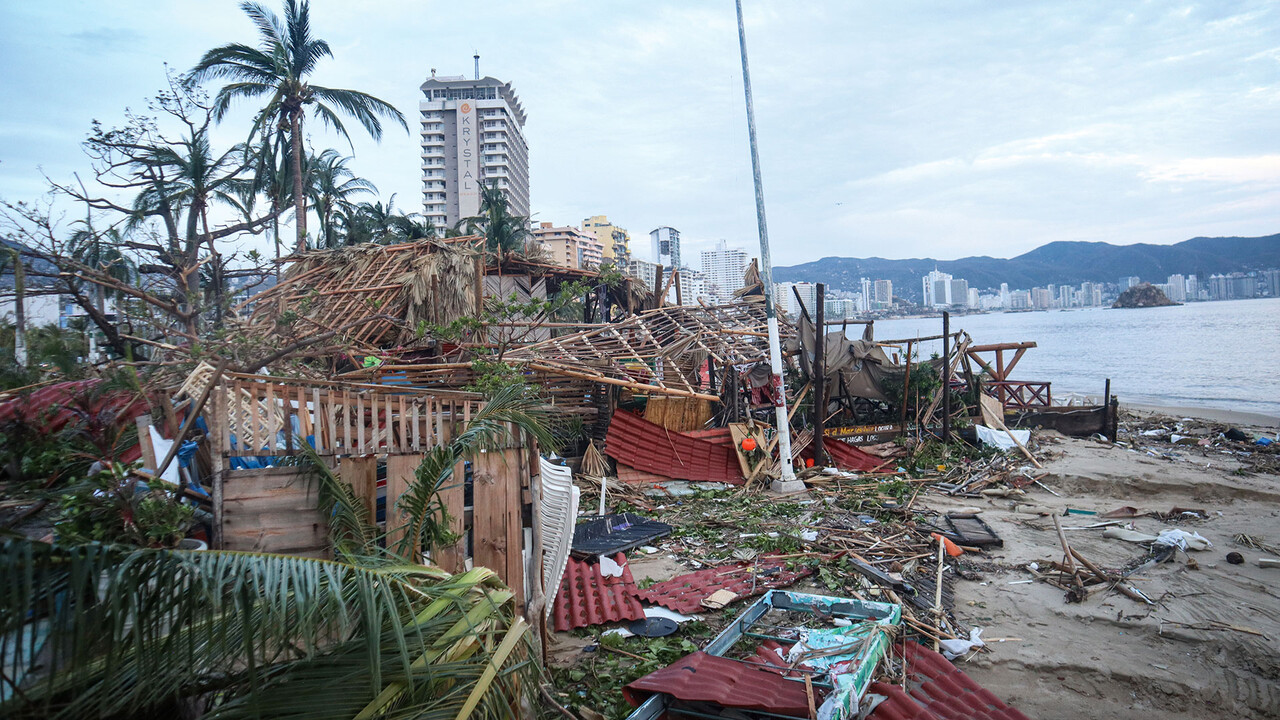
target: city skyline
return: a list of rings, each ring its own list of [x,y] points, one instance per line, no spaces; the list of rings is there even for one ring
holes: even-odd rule
[[[777,265],[793,264],[832,254],[957,257],[978,254],[1008,256],[1059,239],[1173,243],[1192,235],[1265,235],[1280,227],[1280,157],[1273,148],[1280,98],[1274,43],[1280,11],[1262,3],[1128,7],[1096,2],[1087,13],[1060,9],[982,7],[921,15],[909,8],[749,2],[744,9],[756,78],[762,159]],[[375,15],[350,6],[317,5],[313,28],[334,45],[336,59],[322,68],[327,84],[365,89],[411,115],[432,67],[445,75],[472,75],[474,53],[481,54],[481,72],[515,85],[532,118],[528,126],[533,220],[558,222],[606,210],[623,227],[642,229],[665,223],[681,228],[686,251],[695,254],[722,237],[750,246],[755,236],[732,8],[661,3],[632,7],[597,7],[565,3],[494,6],[492,22],[476,23],[464,8],[422,6],[389,2]],[[164,82],[164,61],[177,71],[191,67],[200,51],[251,30],[233,1],[195,5],[103,4],[90,6],[7,4],[1,11],[8,73],[0,85],[10,113],[0,129],[0,197],[17,202],[44,192],[40,170],[63,182],[88,168],[77,147],[95,117],[109,126],[121,123],[126,106],[139,110]],[[356,137],[352,167],[409,208],[421,192],[420,137],[396,132],[379,145]],[[308,130],[314,146],[352,150],[317,125]],[[543,25],[575,27],[563,40],[544,40]],[[673,97],[694,99],[672,112],[655,113]],[[794,117],[811,117],[810,131],[794,132]],[[216,139],[225,145],[240,139],[220,127]],[[805,37],[806,57],[790,52]]]

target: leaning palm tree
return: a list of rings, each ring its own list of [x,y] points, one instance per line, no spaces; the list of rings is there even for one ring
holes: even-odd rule
[[[485,567],[457,575],[413,562],[423,544],[430,544],[447,519],[431,499],[464,457],[504,442],[514,427],[546,440],[545,419],[529,394],[515,387],[494,394],[458,437],[431,451],[399,506],[410,529],[402,543],[386,550],[361,501],[319,463],[319,506],[329,518],[335,560],[228,551],[195,552],[86,545],[68,547],[11,539],[0,546],[0,718],[296,718],[494,720],[520,715],[521,694],[535,692],[540,681],[526,622],[518,615],[513,594]]]
[[[339,245],[337,216],[342,210],[354,206],[351,198],[362,193],[376,194],[377,188],[370,181],[356,177],[345,165],[352,158],[340,156],[334,149],[327,149],[318,156],[314,157],[308,167],[308,193],[319,222],[320,237],[317,242],[318,247],[333,248]]]
[[[328,42],[311,35],[308,1],[286,0],[284,21],[258,3],[245,2],[240,6],[257,27],[260,39],[257,49],[237,42],[209,50],[189,73],[193,82],[202,82],[207,79],[224,79],[231,82],[219,90],[215,99],[215,117],[221,120],[236,99],[269,97],[254,123],[254,134],[266,123],[274,121],[280,129],[288,128],[293,168],[293,194],[297,235],[296,247],[299,252],[306,250],[306,198],[302,168],[303,147],[302,136],[306,106],[312,105],[312,114],[351,141],[337,111],[356,119],[376,141],[382,139],[382,118],[394,120],[409,132],[403,115],[389,103],[360,91],[323,87],[309,81],[320,59],[333,56]]]

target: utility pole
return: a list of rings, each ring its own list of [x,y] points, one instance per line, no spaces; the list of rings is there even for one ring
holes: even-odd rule
[[[793,467],[789,421],[786,402],[782,360],[776,311],[761,169],[758,153],[751,86],[741,0],[735,0],[744,86],[760,245],[760,269],[764,290],[773,391],[776,396],[775,408],[781,476],[772,486],[776,492],[793,492],[805,489],[803,482],[796,480]]]

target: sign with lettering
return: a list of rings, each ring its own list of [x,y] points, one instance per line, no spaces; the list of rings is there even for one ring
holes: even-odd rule
[[[459,219],[475,216],[479,215],[480,201],[479,137],[477,128],[475,106],[469,101],[464,100],[458,105],[456,118],[457,148],[457,182],[459,205]]]
[[[880,443],[892,440],[902,434],[901,424],[889,423],[883,424],[854,426],[846,427],[830,427],[824,428],[824,437],[838,438],[855,445],[867,445]]]

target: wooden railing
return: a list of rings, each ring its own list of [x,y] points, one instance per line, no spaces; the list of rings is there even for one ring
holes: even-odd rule
[[[320,456],[418,454],[438,445],[448,434],[447,426],[468,421],[481,405],[479,396],[468,393],[435,392],[428,394],[413,389],[384,386],[330,383],[247,375],[229,374],[220,379],[213,396],[215,419],[210,433],[220,433],[218,445],[225,457],[291,455],[300,452],[298,437],[308,439]]]
[[[1028,409],[1048,407],[1052,405],[1051,382],[1017,381],[988,381],[981,384],[983,392],[998,399],[1003,407],[1007,409]]]

